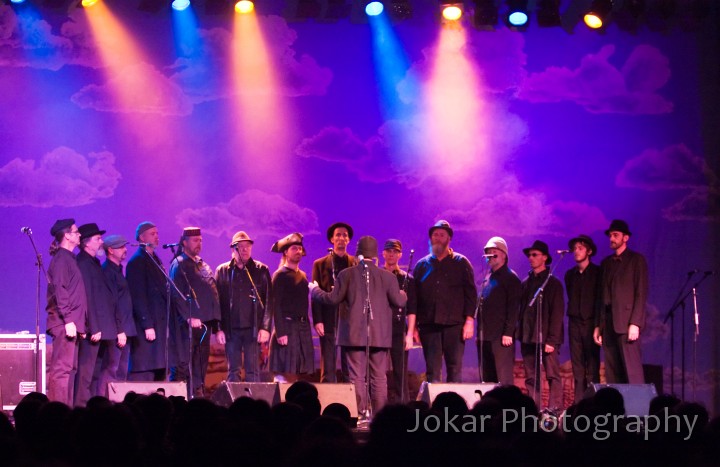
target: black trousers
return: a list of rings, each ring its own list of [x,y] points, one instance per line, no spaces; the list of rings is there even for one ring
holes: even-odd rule
[[[337,383],[337,349],[340,348],[341,376],[340,382],[349,382],[347,362],[343,356],[344,352],[343,347],[336,346],[336,337],[333,329],[325,329],[325,336],[319,337],[320,347],[320,367],[321,377],[320,382]]]
[[[599,383],[600,346],[595,343],[593,338],[594,320],[585,320],[573,317],[569,317],[569,347],[575,388],[574,395],[574,402],[576,403],[582,399],[587,388],[593,383]]]
[[[605,327],[602,334],[605,359],[605,370],[607,382],[613,384],[645,384],[642,363],[640,339],[630,342],[627,333],[616,333],[614,329],[611,310],[608,308],[605,315]]]
[[[186,334],[181,341],[185,348],[178,352],[178,363],[174,370],[171,379],[173,381],[186,381],[188,384],[188,395],[189,397],[201,391],[204,385],[209,360],[210,350],[210,337],[211,331],[209,325],[206,330],[204,327],[192,329],[192,345]],[[190,361],[192,364],[192,388],[190,385]]]
[[[391,379],[388,385],[388,399],[390,403],[405,403],[409,401],[409,389],[407,377],[407,366],[408,352],[404,350],[405,336],[405,325],[404,318],[399,322],[393,317],[392,346],[390,350],[390,357],[392,366]]]
[[[502,344],[502,337],[491,341],[477,341],[479,373],[482,377],[483,382],[498,382],[504,385],[510,385],[514,384],[514,375],[515,347],[514,343],[506,348]]]
[[[462,338],[462,324],[452,325],[422,324],[419,328],[419,333],[426,362],[426,378],[428,382],[441,382],[442,376],[442,362],[444,357],[447,373],[447,382],[462,382],[462,362],[465,342]]]
[[[559,356],[559,347],[556,347],[552,353],[548,353],[544,352],[544,345],[541,345],[541,362],[546,374],[546,379],[549,384],[549,397],[547,407],[555,409],[563,409],[563,400],[562,381],[560,375]],[[531,344],[521,343],[521,354],[522,354],[526,378],[525,382],[530,398],[534,395],[534,399],[538,408],[542,408],[542,385],[540,382],[540,368],[536,365],[537,355],[537,348],[539,344]]]

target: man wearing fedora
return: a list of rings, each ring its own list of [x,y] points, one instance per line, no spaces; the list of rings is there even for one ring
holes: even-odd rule
[[[305,253],[302,234],[295,232],[273,243],[271,252],[283,254],[280,265],[272,278],[272,292],[270,302],[270,309],[274,320],[275,330],[271,340],[270,359],[270,368],[274,373],[277,381],[295,381],[302,375],[314,373],[314,351],[310,323],[308,317],[308,282],[306,274],[298,267]]]
[[[353,229],[349,224],[342,222],[336,222],[327,229],[326,236],[332,247],[328,254],[314,261],[312,269],[312,280],[318,283],[321,289],[327,292],[331,291],[338,275],[343,270],[357,264],[357,259],[348,253],[347,247],[353,236]],[[336,372],[337,368],[337,338],[336,334],[337,328],[337,316],[340,311],[338,306],[325,304],[318,302],[312,302],[312,316],[315,329],[319,337],[320,345],[321,382],[337,382]],[[345,379],[347,371],[341,357],[342,374]],[[345,307],[341,302],[340,307]]]
[[[620,220],[613,220],[605,233],[609,237],[610,247],[615,253],[603,259],[600,266],[602,273],[602,297],[604,309],[600,314],[599,325],[594,332],[595,341],[604,347],[606,381],[612,383],[643,384],[644,380],[639,336],[645,324],[645,311],[648,292],[648,272],[646,260],[643,255],[629,249],[627,245],[631,235],[627,222]]]
[[[367,415],[368,411],[368,388],[372,403],[372,410],[379,411],[387,403],[387,364],[388,350],[392,344],[392,324],[393,314],[392,307],[403,307],[407,301],[407,295],[400,290],[397,279],[388,271],[378,268],[375,262],[378,256],[378,247],[376,239],[370,236],[364,236],[358,241],[357,254],[365,257],[360,264],[342,271],[338,276],[332,292],[324,292],[313,282],[310,286],[313,301],[331,304],[344,303],[348,305],[340,310],[338,326],[338,344],[343,347],[351,382],[355,385],[359,411]],[[370,375],[366,373],[369,365]]]
[[[113,356],[118,337],[124,330],[120,328],[120,316],[112,289],[96,255],[103,246],[102,235],[106,232],[93,223],[80,225],[80,251],[77,258],[78,265],[84,280],[88,306],[87,337],[79,342],[78,370],[76,375],[74,404],[80,406],[85,406],[90,397],[106,394],[107,387],[103,387],[98,384],[100,374],[115,373],[110,366],[118,364]],[[98,359],[101,363],[99,371],[95,371]]]
[[[426,363],[426,378],[428,382],[440,382],[443,357],[446,364],[448,382],[462,382],[462,363],[465,341],[473,337],[474,329],[474,319],[477,296],[472,265],[466,257],[453,251],[449,246],[454,232],[446,220],[440,220],[428,230],[431,253],[418,261],[413,272],[417,302],[416,321]]]
[[[563,408],[563,394],[559,363],[559,348],[563,341],[563,325],[564,307],[563,286],[556,277],[550,277],[542,294],[531,308],[529,305],[538,290],[548,277],[550,270],[547,268],[552,262],[547,243],[537,240],[529,247],[522,250],[528,258],[531,270],[521,285],[520,316],[516,335],[521,344],[521,353],[524,365],[526,389],[539,408],[543,407],[542,400],[542,386],[539,380],[541,362],[544,368],[550,391],[547,407],[558,411]],[[539,307],[541,301],[543,307]]]
[[[74,395],[74,378],[78,360],[78,341],[86,333],[87,299],[83,279],[73,251],[80,243],[80,233],[73,219],[56,220],[49,232],[53,238],[50,248],[51,260],[48,267],[47,312],[46,331],[52,338],[53,349],[48,369],[48,398],[52,401],[58,401],[72,407]]]
[[[220,317],[221,319],[218,293],[213,270],[200,256],[202,249],[202,237],[200,227],[185,227],[180,240],[181,252],[172,262],[169,275],[179,289],[188,300],[177,303],[173,322],[174,330],[173,335],[177,359],[173,379],[188,382],[188,393],[192,396],[204,397],[204,385],[210,354],[210,337],[212,332],[218,332]]]
[[[250,382],[260,381],[258,358],[259,345],[269,342],[271,326],[271,315],[268,307],[271,291],[271,279],[268,266],[252,258],[252,249],[254,242],[245,231],[237,231],[230,242],[231,260],[218,266],[215,272],[215,279],[217,284],[221,311],[221,329],[217,335],[218,343],[225,346],[229,372],[227,380],[233,382],[241,382],[241,366],[245,373],[245,381]]]
[[[591,237],[582,234],[571,239],[568,243],[569,250],[573,254],[576,265],[565,273],[564,279],[568,301],[567,310],[569,329],[569,346],[575,387],[574,398],[575,404],[582,399],[588,386],[599,381],[600,348],[594,341],[593,334],[600,311],[600,267],[592,262],[591,258],[596,254],[597,248]]]
[[[116,315],[118,319],[120,332],[117,337],[117,346],[105,357],[117,359],[106,367],[110,369],[110,373],[100,375],[100,387],[104,389],[108,381],[126,381],[129,368],[130,341],[137,336],[136,328],[133,317],[132,301],[127,281],[123,274],[123,267],[122,262],[127,258],[127,240],[121,235],[108,235],[103,240],[106,259],[102,266],[104,272],[112,291],[116,308]]]
[[[508,266],[508,249],[506,241],[501,237],[496,236],[489,239],[484,248],[488,265],[490,270],[483,281],[478,309],[478,338],[477,342],[479,370],[483,382],[498,382],[504,385],[514,385],[514,369],[515,353],[514,338],[518,319],[521,284],[520,279]]]

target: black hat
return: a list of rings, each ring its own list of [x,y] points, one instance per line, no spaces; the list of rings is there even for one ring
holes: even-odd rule
[[[402,252],[402,245],[400,241],[401,240],[393,239],[388,239],[384,244],[383,250],[395,250],[399,252]]]
[[[629,229],[627,222],[623,220],[615,219],[611,223],[610,227],[605,231],[605,235],[608,236],[610,235],[610,232],[616,231],[621,232],[626,235],[630,236],[632,235]]]
[[[581,234],[576,237],[569,240],[568,246],[571,251],[574,249],[574,245],[579,242],[584,244],[586,247],[592,251],[588,256],[594,256],[597,252],[597,248],[592,238],[587,235]]]
[[[58,233],[67,228],[71,227],[75,223],[75,219],[60,219],[55,222],[51,228],[50,231],[51,236],[55,237]]]
[[[431,237],[433,233],[436,229],[442,229],[446,231],[450,237],[453,237],[453,231],[448,221],[444,220],[438,220],[429,230],[429,237]]]
[[[327,230],[327,238],[332,244],[332,238],[334,234],[335,229],[339,227],[347,229],[349,239],[352,239],[354,233],[353,229],[349,224],[342,222],[336,222],[330,226]]]
[[[240,242],[246,241],[252,244],[254,243],[254,242],[245,231],[239,231],[234,234],[234,235],[231,240],[230,247],[234,247],[236,245]]]
[[[374,237],[370,236],[364,236],[359,239],[357,246],[356,255],[358,256],[362,256],[365,258],[374,258],[378,257],[378,246],[377,241]]]
[[[531,250],[536,250],[547,256],[547,260],[546,260],[545,264],[548,265],[552,263],[552,258],[549,253],[548,245],[544,242],[539,240],[535,240],[532,246],[523,249],[524,254],[528,257]]]
[[[273,244],[271,248],[271,252],[278,253],[282,253],[286,250],[293,245],[298,245],[303,246],[303,238],[302,234],[296,232],[289,235],[279,240]],[[303,256],[306,254],[303,247]]]
[[[80,234],[80,239],[81,241],[87,238],[91,237],[95,235],[101,235],[105,234],[106,230],[100,230],[96,223],[90,223],[89,224],[85,224],[78,227]]]

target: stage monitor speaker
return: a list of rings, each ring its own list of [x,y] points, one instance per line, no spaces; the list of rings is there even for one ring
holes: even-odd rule
[[[133,392],[140,395],[147,395],[155,393],[159,393],[166,397],[177,396],[187,399],[187,384],[184,382],[176,382],[155,381],[151,382],[114,382],[108,383],[108,398],[113,402],[122,402],[128,392]]]
[[[589,385],[584,398],[593,397],[601,388],[610,387],[617,389],[622,395],[624,400],[625,410],[627,415],[644,416],[649,414],[649,406],[652,399],[658,395],[654,384],[596,384]]]
[[[358,419],[358,413],[356,393],[354,384],[349,383],[311,383],[318,389],[318,395],[321,406],[321,411],[331,403],[339,403],[344,405],[349,409],[351,418]],[[292,384],[290,383],[279,383],[280,399],[283,403],[285,400],[285,396],[288,389]]]
[[[258,382],[232,382],[222,381],[212,395],[211,400],[217,404],[224,407],[228,407],[238,398],[243,397],[247,397],[258,400],[264,400],[271,406],[278,404],[280,400],[278,383]]]
[[[446,392],[453,392],[458,394],[463,398],[470,409],[482,398],[484,394],[498,386],[498,383],[433,383],[423,382],[418,394],[417,400],[423,400],[431,406],[437,395]]]
[[[41,333],[38,347],[39,353],[38,365],[36,369],[36,334],[18,333],[20,334],[0,334],[0,392],[2,396],[0,403],[1,410],[13,410],[24,396],[32,392],[46,392],[46,352],[45,335]],[[36,377],[38,378],[40,384],[36,384]]]

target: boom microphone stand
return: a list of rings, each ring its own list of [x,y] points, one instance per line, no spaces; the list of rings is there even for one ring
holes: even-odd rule
[[[685,349],[684,317],[685,305],[685,301],[681,297],[684,291],[694,274],[699,271],[693,270],[687,273],[686,279],[679,290],[675,300],[663,320],[663,324],[670,320],[671,333],[670,342],[670,357],[671,363],[670,382],[671,394],[674,394],[674,370],[675,356],[674,352],[675,342],[675,312],[678,307],[682,307],[681,320],[681,361],[682,383],[683,385],[681,389],[682,397],[684,400],[684,369],[685,357],[684,353]]]
[[[41,276],[44,275],[48,284],[50,284],[50,280],[47,272],[44,267],[42,260],[42,256],[39,252],[36,246],[32,235],[32,231],[30,227],[22,227],[21,232],[27,235],[36,256],[37,275],[36,290],[36,302],[35,325],[35,344],[33,347],[35,366],[33,371],[35,383],[35,391],[41,392],[41,383],[40,379],[41,363],[39,348],[40,340],[40,314],[41,292]]]
[[[364,258],[359,257],[360,262],[363,269],[363,278],[365,279],[366,291],[366,295],[364,307],[364,312],[366,316],[366,329],[367,333],[366,338],[365,354],[366,358],[365,392],[366,407],[365,408],[365,414],[368,420],[370,417],[370,392],[369,388],[370,384],[370,340],[371,322],[373,319],[370,297],[370,274],[367,263],[365,262]]]

